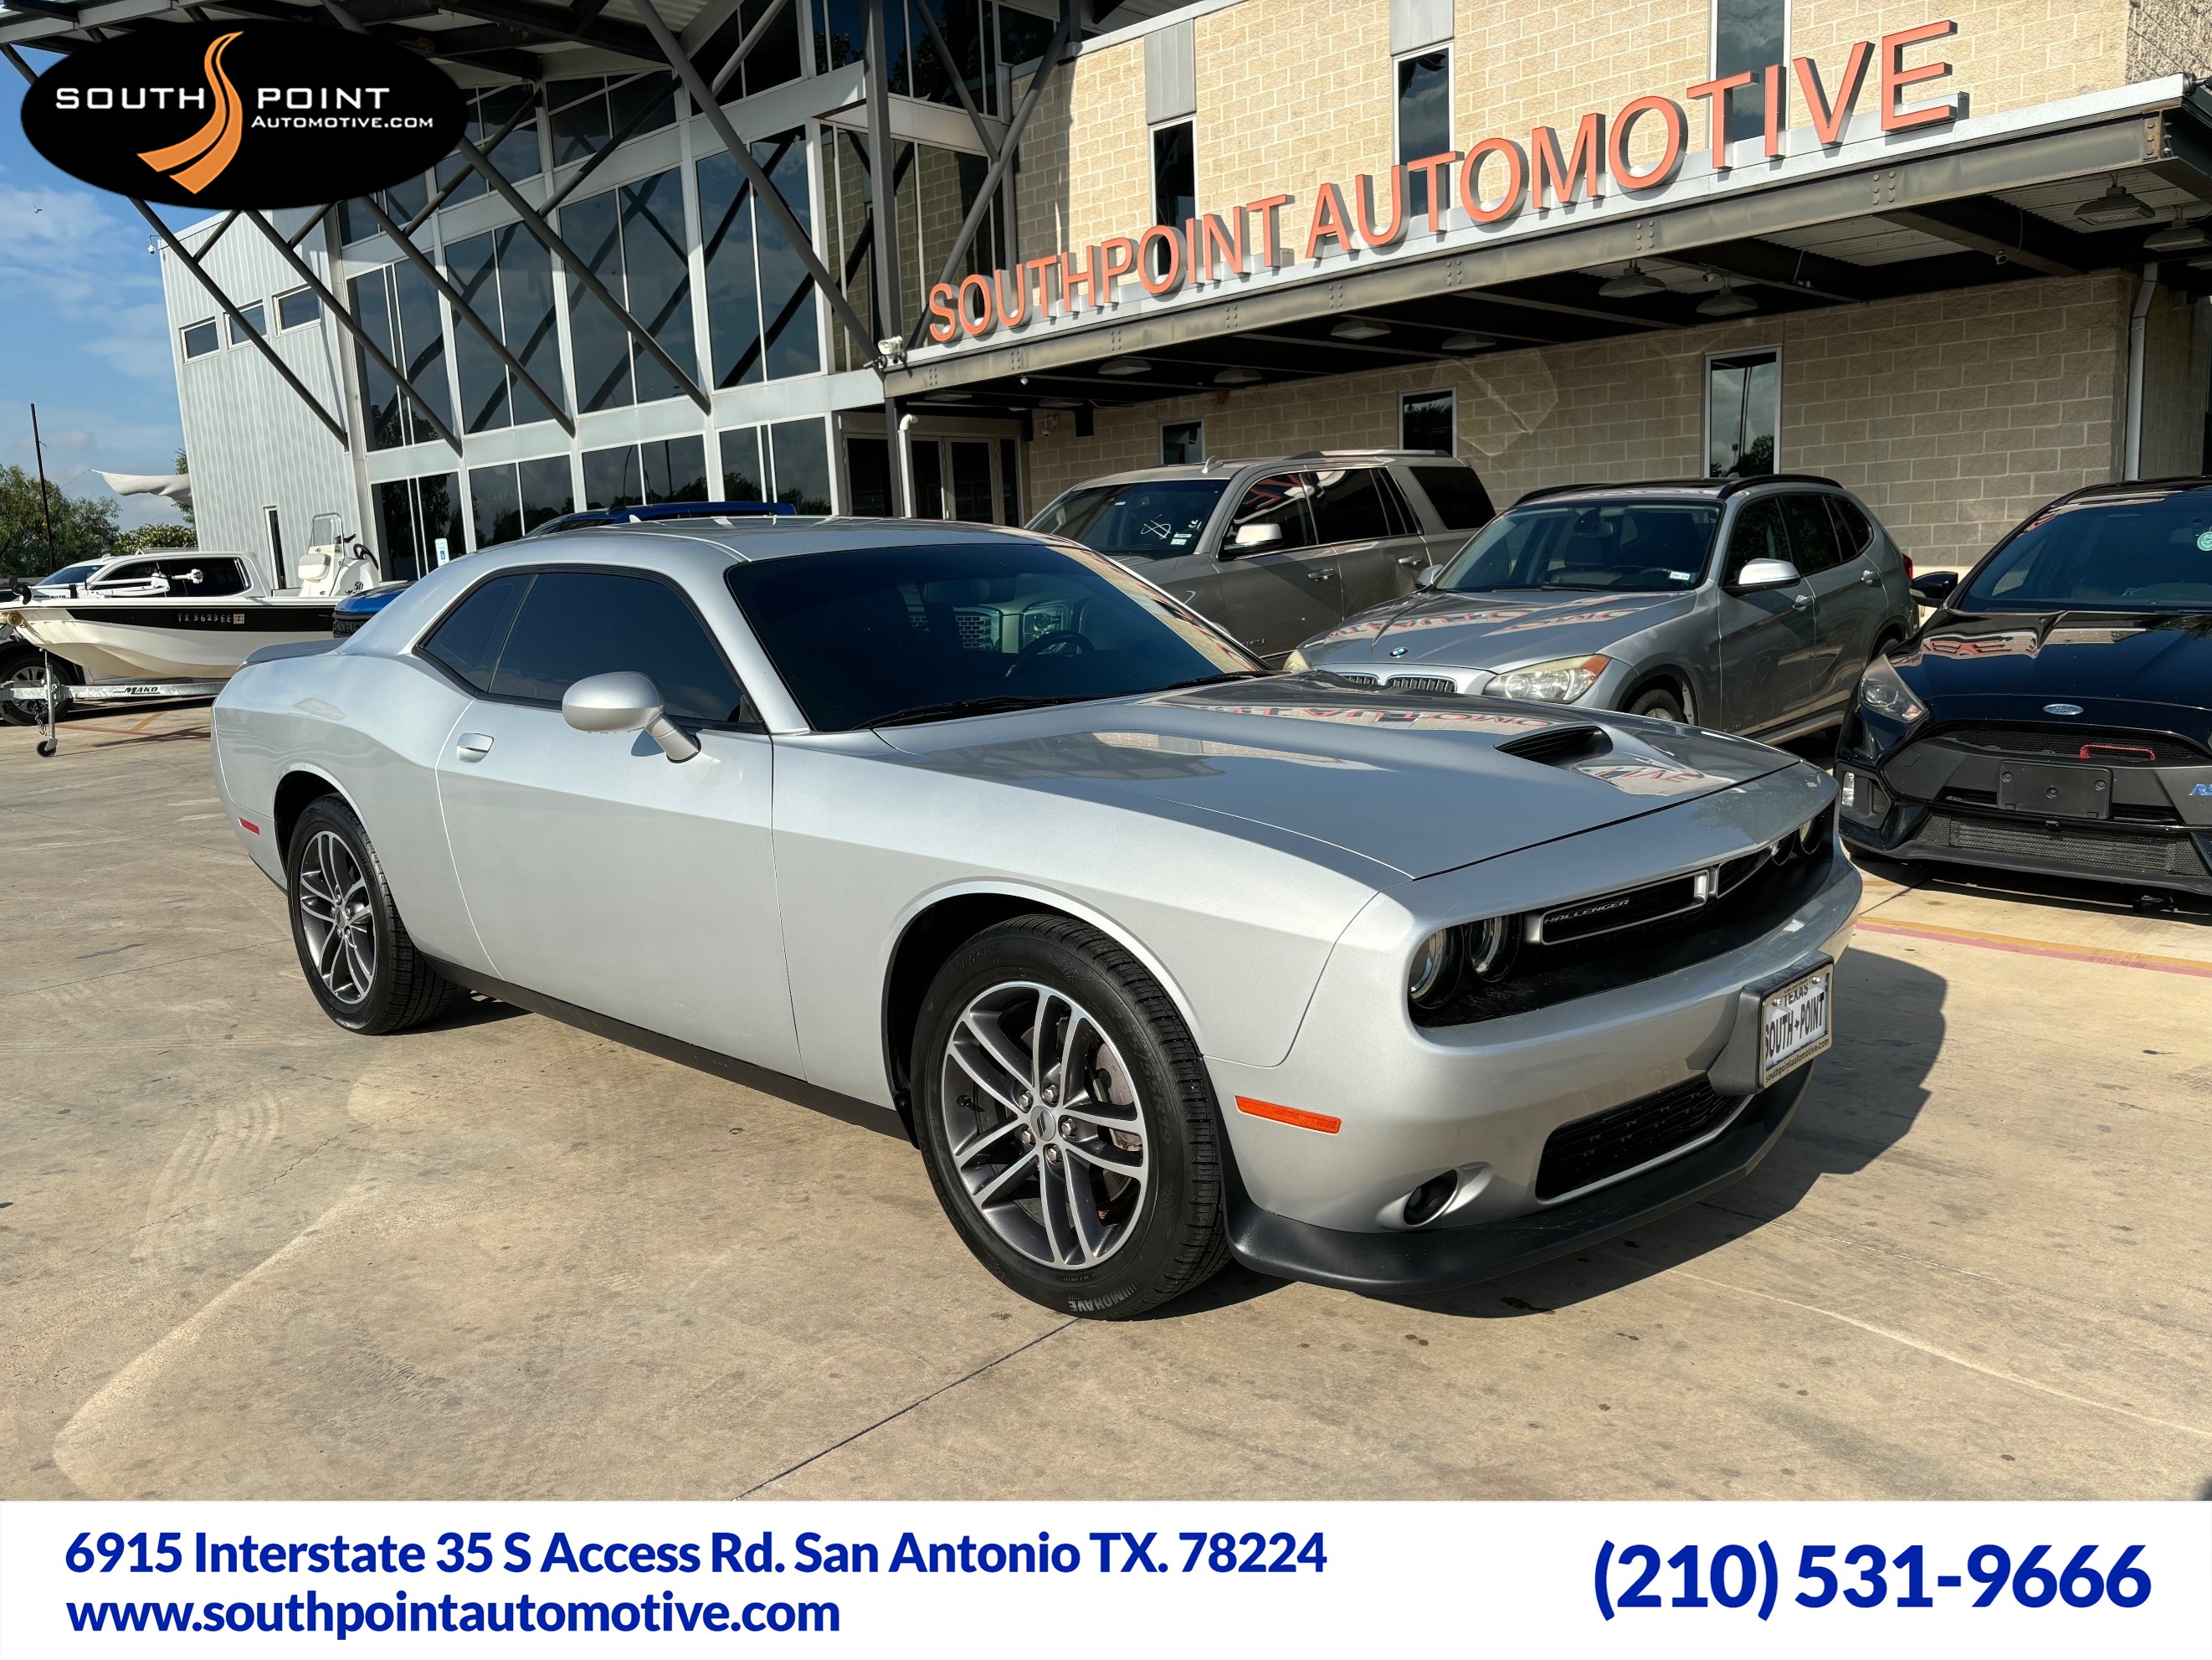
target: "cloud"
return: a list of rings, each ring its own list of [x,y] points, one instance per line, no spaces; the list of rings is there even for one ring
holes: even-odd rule
[[[146,252],[146,233],[113,211],[93,192],[18,184],[0,176],[0,291],[44,313],[49,327],[58,323],[81,333],[80,345],[114,369],[134,377],[167,380],[173,376],[158,268]]]

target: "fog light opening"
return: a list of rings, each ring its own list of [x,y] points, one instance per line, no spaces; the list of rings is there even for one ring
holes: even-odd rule
[[[1459,1173],[1453,1170],[1431,1178],[1413,1191],[1405,1201],[1402,1213],[1407,1226],[1418,1227],[1433,1220],[1445,1210],[1456,1193],[1459,1183]]]

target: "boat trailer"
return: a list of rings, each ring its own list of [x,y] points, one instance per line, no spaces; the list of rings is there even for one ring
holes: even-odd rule
[[[58,751],[58,723],[68,708],[77,705],[108,705],[216,697],[228,683],[221,679],[195,679],[112,682],[90,684],[73,684],[58,676],[52,654],[42,654],[45,669],[44,688],[16,682],[0,685],[0,698],[41,706],[36,752],[42,757],[52,757]]]

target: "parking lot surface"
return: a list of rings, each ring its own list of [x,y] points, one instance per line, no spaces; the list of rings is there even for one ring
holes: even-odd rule
[[[959,1245],[905,1142],[502,1006],[479,1003],[424,1032],[363,1040],[325,1021],[301,980],[279,896],[237,852],[210,781],[204,708],[71,722],[57,759],[35,759],[29,731],[0,733],[0,1497],[195,1498],[2186,1498],[2212,1495],[2212,923],[2057,893],[1870,879],[1863,927],[1840,968],[1838,1036],[1787,1137],[1753,1178],[1643,1231],[1537,1271],[1416,1304],[1376,1301],[1231,1271],[1188,1302],[1128,1325],[1064,1321],[1002,1289]]]

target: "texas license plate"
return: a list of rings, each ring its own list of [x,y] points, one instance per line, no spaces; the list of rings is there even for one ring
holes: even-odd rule
[[[1760,1088],[1764,1088],[1831,1047],[1831,1016],[1832,965],[1826,966],[1765,996],[1761,1002]]]

